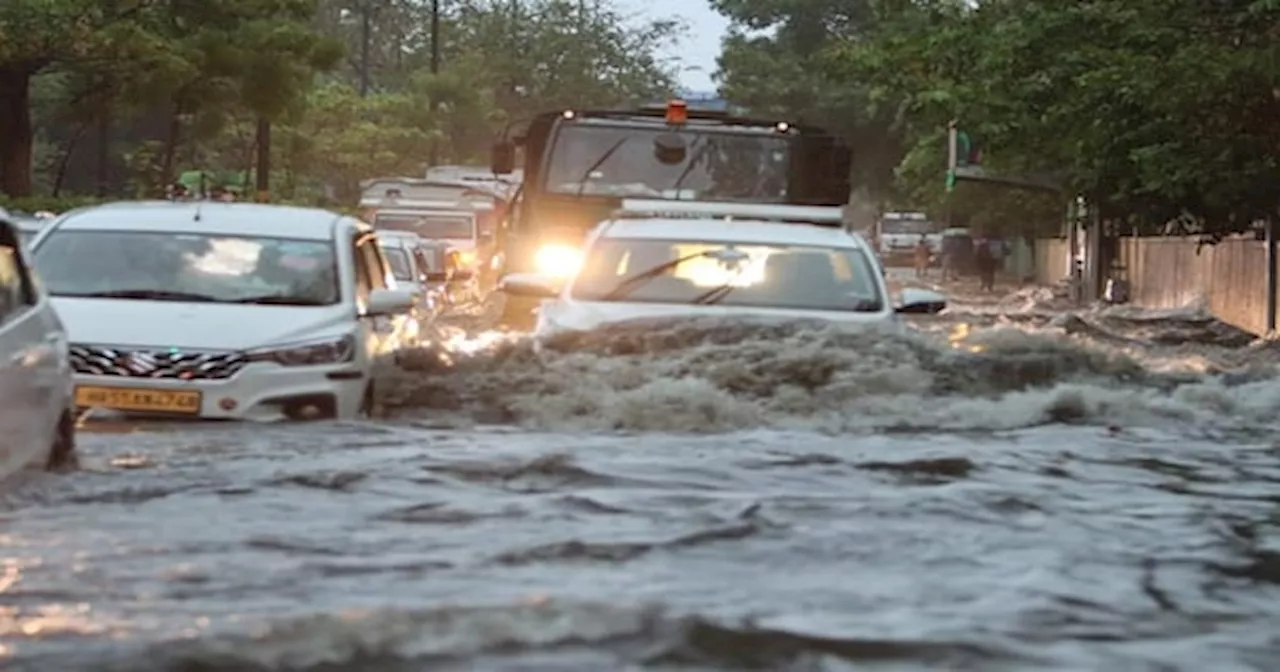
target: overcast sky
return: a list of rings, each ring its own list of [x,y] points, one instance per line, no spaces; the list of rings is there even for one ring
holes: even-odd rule
[[[728,26],[728,20],[710,8],[707,0],[618,0],[618,6],[625,11],[651,18],[666,18],[676,16],[683,18],[690,28],[677,53],[686,69],[681,77],[682,84],[687,88],[699,91],[714,91],[716,87],[710,78],[716,69],[716,61],[720,48],[720,41]]]

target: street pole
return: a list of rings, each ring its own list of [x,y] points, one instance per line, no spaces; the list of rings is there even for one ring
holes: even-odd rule
[[[255,202],[266,203],[270,201],[271,143],[271,122],[264,117],[260,117],[257,122],[256,137],[256,189]]]
[[[361,53],[359,79],[359,91],[361,97],[366,97],[371,87],[370,76],[370,62],[372,31],[372,9],[368,2],[361,2],[360,7],[362,25],[361,30]]]
[[[430,71],[434,75],[439,73],[440,61],[440,0],[431,0],[431,17],[430,24],[431,40]],[[439,153],[438,138],[433,137],[430,150],[429,165],[436,166],[439,162]],[[439,105],[433,98],[432,103],[433,117],[439,110]]]
[[[1266,261],[1267,265],[1266,282],[1266,333],[1268,337],[1274,336],[1277,326],[1277,295],[1280,270],[1277,266],[1280,261],[1277,257],[1277,244],[1278,224],[1276,219],[1273,215],[1266,220]]]

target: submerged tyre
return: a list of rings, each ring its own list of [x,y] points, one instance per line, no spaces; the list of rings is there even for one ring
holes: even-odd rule
[[[59,419],[58,426],[46,460],[45,468],[49,471],[68,471],[76,469],[79,465],[76,447],[76,420],[73,410],[65,409]]]

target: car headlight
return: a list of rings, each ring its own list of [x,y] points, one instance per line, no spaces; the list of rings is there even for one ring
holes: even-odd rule
[[[567,278],[573,276],[581,266],[582,260],[582,254],[580,250],[570,245],[552,243],[544,245],[538,249],[534,260],[536,269],[539,273],[559,278]]]
[[[248,353],[250,361],[271,362],[284,366],[309,366],[344,363],[354,360],[356,348],[356,339],[352,333],[339,338],[330,338],[261,348]]]

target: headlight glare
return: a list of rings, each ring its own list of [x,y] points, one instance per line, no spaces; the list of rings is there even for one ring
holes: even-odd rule
[[[582,252],[575,247],[563,244],[552,243],[541,246],[535,256],[535,267],[539,273],[559,278],[567,278],[573,276],[581,266],[582,260]]]
[[[252,351],[249,354],[250,361],[271,362],[284,366],[309,366],[344,363],[354,360],[356,340],[352,333],[339,338],[331,338],[263,348]]]

